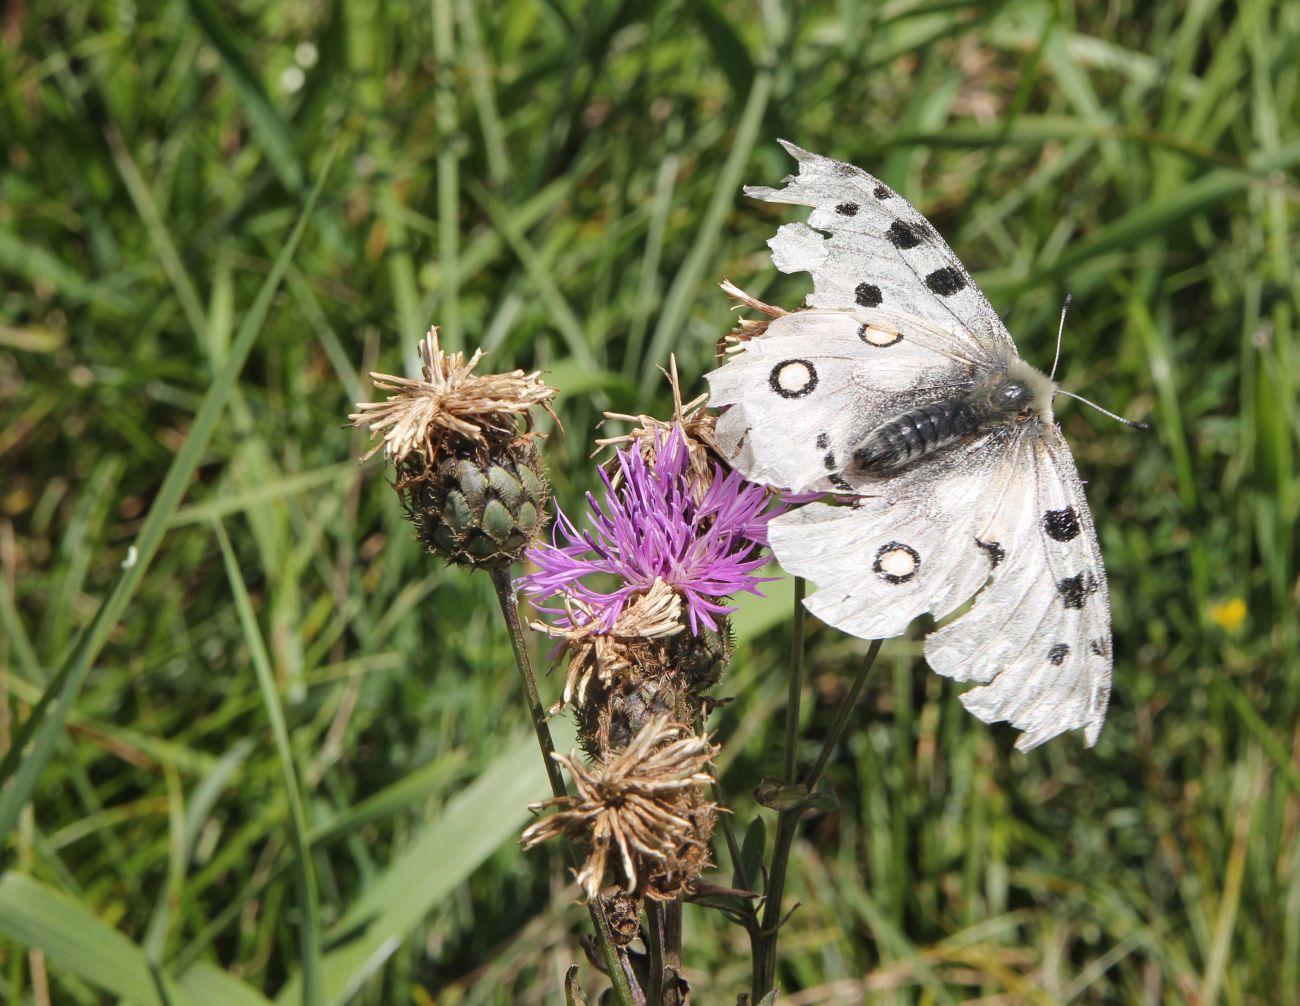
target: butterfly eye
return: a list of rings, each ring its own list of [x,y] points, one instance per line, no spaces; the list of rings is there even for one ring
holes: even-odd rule
[[[1026,410],[1031,397],[1029,389],[1023,382],[1013,379],[1009,379],[1002,382],[994,392],[994,401],[1008,413],[1022,413]]]

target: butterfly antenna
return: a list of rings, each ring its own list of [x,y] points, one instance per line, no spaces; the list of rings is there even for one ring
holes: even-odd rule
[[[1058,329],[1058,336],[1055,355],[1051,372],[1049,376],[1049,380],[1054,380],[1054,376],[1058,366],[1061,353],[1063,331],[1067,312],[1072,302],[1072,297],[1068,292],[1065,297],[1061,313]]]
[[[1144,430],[1152,429],[1150,424],[1129,420],[1111,412],[1091,401],[1077,394],[1058,388],[1053,393],[1066,396],[1081,402],[1089,406],[1110,418],[1132,428]]]

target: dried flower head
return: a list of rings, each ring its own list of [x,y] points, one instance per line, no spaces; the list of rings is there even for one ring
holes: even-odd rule
[[[397,392],[383,402],[359,403],[351,422],[383,437],[365,457],[381,451],[396,466],[397,478],[394,485],[421,542],[433,553],[451,562],[472,567],[498,567],[515,561],[545,525],[549,489],[531,431],[531,408],[538,405],[550,412],[548,401],[556,392],[540,382],[538,373],[472,374],[483,355],[479,350],[466,362],[463,353],[445,354],[440,350],[436,326],[420,345],[423,380],[372,373],[377,388]]]
[[[718,355],[721,358],[724,348],[734,349],[742,343],[761,335],[770,324],[770,320],[788,314],[784,309],[763,302],[746,293],[725,277],[720,285],[723,292],[741,305],[754,309],[768,317],[764,319],[738,319],[736,328],[719,342]]]
[[[653,465],[639,449],[616,451],[619,485],[606,471],[599,472],[606,488],[603,503],[588,493],[590,531],[579,531],[563,513],[558,511],[551,544],[532,547],[526,556],[539,567],[519,581],[533,601],[543,601],[558,594],[583,605],[585,616],[610,631],[627,605],[662,581],[683,597],[691,633],[719,629],[714,617],[735,610],[724,599],[740,591],[755,593],[765,579],[754,574],[765,561],[759,550],[765,542],[770,496],[765,489],[745,483],[738,473],[718,473],[702,498],[696,498],[684,434],[676,426],[657,444]],[[619,581],[612,591],[604,592],[584,582],[585,576],[609,574]],[[559,615],[557,626],[574,628],[564,608],[541,608]]]
[[[417,451],[430,466],[442,452],[455,448],[459,439],[486,446],[490,440],[514,440],[519,436],[516,418],[522,417],[527,428],[531,425],[530,408],[539,405],[550,411],[547,403],[557,392],[540,381],[540,372],[475,375],[471,373],[485,354],[479,349],[466,363],[463,351],[447,355],[439,347],[438,328],[434,325],[419,346],[423,380],[377,373],[370,375],[377,389],[396,392],[383,402],[357,403],[358,411],[348,417],[355,426],[367,428],[373,436],[382,432],[382,440],[365,455],[366,460],[382,449],[386,459],[401,463]]]
[[[579,704],[585,703],[589,686],[594,678],[607,687],[615,677],[627,674],[635,668],[645,668],[663,663],[662,658],[656,659],[664,641],[685,629],[680,595],[661,579],[656,579],[647,592],[637,597],[620,613],[612,626],[606,626],[591,605],[577,598],[564,598],[566,614],[560,625],[535,620],[530,627],[563,641],[559,652],[568,657],[562,700],[551,710],[557,712],[576,699]]]
[[[635,415],[606,412],[602,421],[619,420],[639,424],[622,436],[598,438],[593,457],[606,447],[625,445],[635,447],[652,466],[659,448],[675,430],[680,432],[687,448],[690,474],[697,500],[702,499],[712,482],[717,464],[725,460],[714,436],[716,416],[707,410],[708,397],[707,393],[683,404],[674,354],[670,355],[668,377],[674,400],[673,418],[669,423],[644,414]],[[616,489],[621,483],[621,470],[615,457],[606,466]]]
[[[705,767],[718,750],[707,739],[662,716],[649,719],[627,748],[588,768],[576,754],[553,756],[571,772],[577,794],[532,805],[533,810],[553,808],[556,812],[526,828],[521,840],[526,849],[562,834],[584,845],[588,851],[576,879],[589,898],[598,897],[612,850],[615,854],[614,867],[617,882],[626,892],[658,898],[673,897],[691,884],[708,862],[708,847],[717,807],[704,797],[702,788],[713,782]]]

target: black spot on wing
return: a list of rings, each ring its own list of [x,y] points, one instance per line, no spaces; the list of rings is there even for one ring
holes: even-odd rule
[[[827,478],[830,483],[837,488],[845,492],[854,492],[853,486],[839,474],[830,474]]]
[[[940,296],[949,296],[958,292],[966,286],[966,282],[960,271],[951,266],[946,266],[929,273],[925,278],[925,283],[930,290]]]
[[[857,285],[855,292],[855,299],[857,304],[864,307],[878,307],[882,302],[882,293],[878,286],[864,282]]]
[[[895,220],[890,226],[886,233],[887,239],[896,247],[904,250],[913,248],[922,243],[922,237],[916,228],[900,220]]]
[[[901,333],[879,324],[868,325],[864,324],[859,327],[858,336],[864,343],[879,348],[887,348],[901,342],[903,338]]]
[[[887,187],[882,184],[879,184],[874,188],[873,193],[874,197],[879,201],[883,201],[891,197],[892,193]]]
[[[1057,583],[1057,588],[1066,609],[1083,609],[1087,596],[1098,591],[1098,582],[1092,571],[1084,571],[1073,576],[1060,579]]]
[[[823,466],[829,471],[834,471],[837,467],[834,453],[828,451],[823,458]]]
[[[975,542],[978,547],[986,552],[992,567],[995,568],[1005,559],[1006,553],[1000,543],[993,541],[986,542],[976,538]]]
[[[818,449],[825,450],[829,445],[829,434],[826,432],[820,432],[816,439],[816,445]]]
[[[1070,651],[1069,645],[1062,642],[1058,642],[1051,647],[1048,652],[1048,659],[1050,663],[1056,666],[1060,666],[1068,655]]]
[[[1080,532],[1080,526],[1076,510],[1071,505],[1059,510],[1048,510],[1043,514],[1042,522],[1045,533],[1050,537],[1058,541],[1065,542],[1073,540]]]
[[[881,546],[875,557],[872,570],[888,583],[899,584],[911,580],[919,570],[921,560],[919,554],[912,547],[900,542],[892,541]]]
[[[835,209],[838,214],[849,217],[853,217],[858,213],[859,207],[856,203],[843,203],[836,206]]]
[[[1110,639],[1107,637],[1100,637],[1089,641],[1089,650],[1094,656],[1105,657],[1110,654]]]

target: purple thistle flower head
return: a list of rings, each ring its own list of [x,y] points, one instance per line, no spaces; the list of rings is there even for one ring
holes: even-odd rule
[[[688,448],[681,430],[676,427],[656,446],[653,465],[635,447],[615,452],[619,480],[599,472],[605,487],[603,502],[587,493],[589,530],[580,530],[558,509],[550,545],[536,545],[524,554],[540,568],[520,579],[519,584],[535,603],[561,594],[581,602],[608,632],[631,600],[649,590],[658,578],[678,592],[686,603],[691,632],[698,635],[702,626],[717,630],[714,616],[735,611],[723,599],[742,591],[758,594],[757,585],[772,579],[753,575],[766,561],[760,550],[766,543],[766,523],[783,508],[769,508],[770,496],[764,488],[745,483],[738,472],[724,474],[719,466],[704,498],[696,501],[690,474]],[[612,592],[602,592],[582,581],[591,574],[609,574],[622,582]],[[563,616],[556,625],[571,628]],[[556,615],[562,609],[542,608]]]

